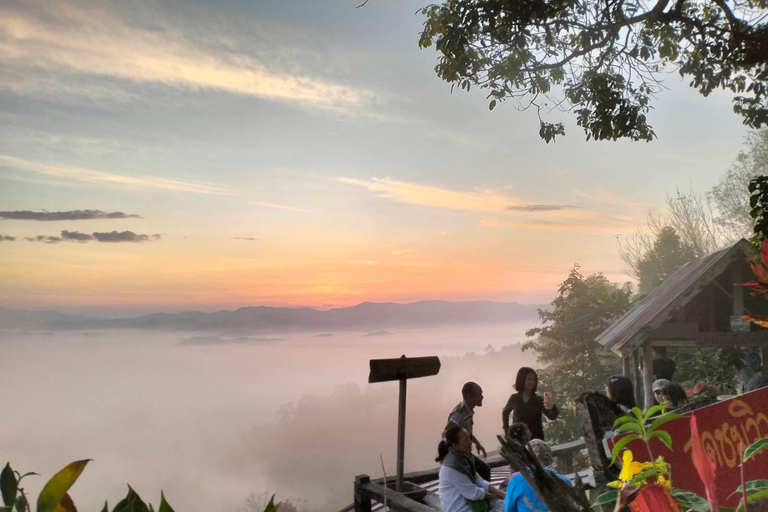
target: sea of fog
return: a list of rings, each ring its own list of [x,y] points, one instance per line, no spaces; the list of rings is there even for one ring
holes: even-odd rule
[[[530,323],[439,329],[418,329],[369,332],[299,333],[222,338],[192,333],[151,333],[135,331],[0,334],[0,389],[4,416],[0,424],[0,457],[21,472],[34,471],[44,476],[25,478],[25,489],[35,497],[46,479],[71,460],[93,459],[70,493],[80,510],[99,510],[106,499],[112,506],[127,492],[127,482],[147,500],[158,503],[161,488],[176,511],[249,511],[248,502],[274,492],[277,500],[289,499],[304,509],[331,512],[352,501],[352,484],[355,474],[381,475],[381,456],[389,475],[395,471],[397,383],[367,384],[369,358],[439,355],[443,365],[439,376],[409,381],[408,390],[406,472],[434,467],[435,448],[450,409],[460,400],[460,386],[469,379],[484,386],[486,401],[476,414],[476,433],[490,451],[501,428],[500,414],[519,366],[534,364],[533,355],[518,348]]]

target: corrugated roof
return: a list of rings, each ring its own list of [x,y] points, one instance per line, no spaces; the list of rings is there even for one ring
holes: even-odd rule
[[[744,238],[732,245],[721,250],[695,260],[682,267],[597,337],[596,341],[613,351],[634,348],[642,344],[649,333],[671,318],[675,311],[688,303],[703,288],[725,271],[732,262],[748,254],[748,243]]]

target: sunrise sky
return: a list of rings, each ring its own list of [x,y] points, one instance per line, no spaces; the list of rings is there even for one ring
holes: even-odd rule
[[[707,191],[737,155],[746,132],[725,94],[702,98],[671,73],[649,119],[659,137],[654,143],[587,142],[570,117],[553,114],[551,120],[566,119],[567,136],[548,146],[539,138],[536,112],[518,112],[508,102],[489,112],[483,91],[454,92],[434,75],[435,51],[417,49],[424,0],[372,0],[359,9],[360,0],[45,2],[26,0],[0,3],[0,205],[0,306],[112,315],[165,311],[230,309],[248,305],[336,307],[367,301],[405,302],[426,299],[549,302],[574,262],[618,281],[627,279],[617,253],[616,235],[629,234],[678,187]],[[125,215],[79,214],[87,220],[51,213],[88,210]]]

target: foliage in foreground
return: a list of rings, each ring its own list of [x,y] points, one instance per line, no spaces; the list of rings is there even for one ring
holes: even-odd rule
[[[720,88],[733,93],[734,110],[749,127],[758,128],[768,123],[768,26],[766,22],[767,0],[749,0],[743,3],[658,0],[648,3],[631,0],[604,2],[581,0],[537,2],[514,0],[447,0],[421,9],[426,19],[419,43],[422,48],[434,46],[441,56],[434,70],[441,79],[461,88],[479,87],[488,91],[489,107],[492,111],[500,101],[513,100],[519,109],[536,108],[539,113],[541,137],[548,142],[566,133],[563,123],[550,123],[541,118],[541,112],[558,108],[575,114],[577,123],[589,138],[615,140],[621,138],[651,141],[656,134],[646,118],[653,97],[664,88],[661,81],[666,70],[676,69],[689,85],[705,96]]]
[[[76,512],[77,509],[68,492],[83,471],[90,459],[72,462],[59,471],[45,484],[38,497],[36,505],[36,512]],[[0,485],[4,506],[0,508],[0,512],[31,512],[30,502],[21,484],[24,478],[39,474],[32,472],[22,474],[12,469],[8,462],[0,474]],[[129,485],[128,492],[125,498],[112,508],[112,512],[155,512],[151,503],[147,504],[141,498]],[[162,492],[158,512],[173,512],[172,508],[167,502]],[[105,502],[102,512],[110,512],[109,505]]]
[[[639,408],[634,408],[626,415],[617,419],[613,427],[616,434],[627,434],[617,442],[612,451],[612,461],[616,462],[620,455],[623,463],[619,481],[607,484],[614,489],[601,494],[593,503],[593,507],[612,506],[617,502],[621,485],[626,484],[637,486],[649,484],[658,484],[666,487],[683,512],[748,512],[750,505],[768,500],[768,480],[761,479],[744,482],[742,472],[742,484],[731,495],[741,494],[742,498],[735,510],[720,506],[717,510],[711,510],[708,500],[692,492],[674,488],[672,478],[674,468],[661,457],[654,457],[650,447],[650,439],[657,438],[671,450],[672,446],[671,436],[660,427],[672,420],[684,417],[675,413],[664,413],[666,405],[662,404],[650,408],[643,414]],[[757,440],[745,449],[742,458],[742,465],[760,453],[768,450],[768,437]],[[633,453],[626,449],[627,444],[640,439],[645,445],[651,462],[642,463],[633,460]],[[659,413],[663,414],[651,422],[654,415]]]

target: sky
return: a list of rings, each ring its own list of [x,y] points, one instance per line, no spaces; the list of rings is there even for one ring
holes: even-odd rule
[[[548,145],[539,138],[537,114],[502,103],[491,113],[483,91],[454,92],[435,75],[436,51],[418,49],[422,0],[372,0],[359,9],[360,0],[47,2],[29,0],[0,3],[0,213],[0,307],[115,315],[167,311],[232,309],[248,305],[342,307],[365,301],[484,300],[548,303],[574,263],[621,283],[629,279],[618,256],[616,235],[629,235],[678,188],[707,191],[739,153],[747,131],[723,92],[704,98],[670,72],[648,118],[659,138],[651,143],[587,141],[570,116],[552,112],[548,120],[565,122],[567,135]]]

